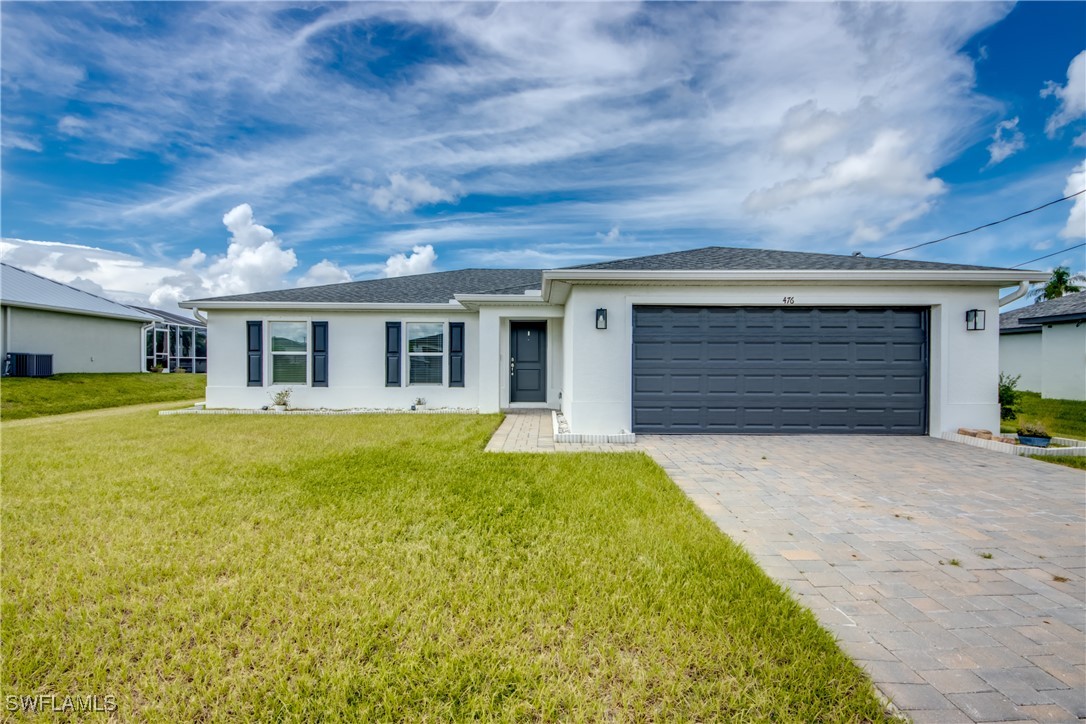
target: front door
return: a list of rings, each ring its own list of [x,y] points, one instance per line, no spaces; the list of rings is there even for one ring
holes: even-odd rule
[[[510,323],[510,373],[511,377],[510,394],[510,402],[546,402],[546,321],[519,322],[515,321]]]

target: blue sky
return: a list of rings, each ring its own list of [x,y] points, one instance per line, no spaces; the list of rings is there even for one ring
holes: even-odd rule
[[[714,244],[879,255],[1023,211],[1086,188],[1086,3],[618,3],[518,4],[56,3],[5,2],[2,6],[2,248],[5,261],[115,298],[170,307],[177,299],[471,266],[551,267]],[[1009,267],[1081,243],[1086,235],[1086,195],[996,227],[901,256]],[[1080,247],[1030,265],[1086,267]]]

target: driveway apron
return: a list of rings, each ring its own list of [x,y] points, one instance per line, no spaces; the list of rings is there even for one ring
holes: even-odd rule
[[[723,531],[745,546],[767,573],[809,607],[898,709],[917,722],[1074,721],[1086,716],[1086,514],[1086,475],[1082,471],[924,437],[826,436],[639,436],[637,447],[648,452]]]

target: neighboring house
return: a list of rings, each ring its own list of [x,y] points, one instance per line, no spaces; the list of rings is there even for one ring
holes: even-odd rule
[[[52,354],[52,373],[93,372],[140,372],[143,368],[142,327],[154,321],[150,314],[0,262],[0,361],[10,353]]]
[[[1010,376],[1019,376],[1018,389],[1038,392],[1045,398],[1086,400],[1086,292],[1079,292],[1006,312],[1000,315],[1000,371]]]
[[[133,307],[154,317],[154,322],[143,329],[144,371],[150,371],[157,368],[170,371],[183,370],[187,372],[205,373],[207,368],[207,337],[205,324],[192,318],[158,309],[137,306]]]
[[[209,341],[207,403],[210,408],[260,408],[279,388],[292,387],[292,405],[305,408],[407,408],[421,397],[427,406],[492,411],[523,406],[562,409],[574,434],[723,432],[937,434],[963,426],[998,430],[997,378],[998,329],[967,330],[966,313],[977,309],[996,319],[999,288],[1047,279],[1043,272],[823,254],[712,247],[561,269],[475,269],[193,300],[181,304],[207,313]]]

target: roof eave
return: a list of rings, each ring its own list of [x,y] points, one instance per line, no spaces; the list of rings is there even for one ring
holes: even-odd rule
[[[153,317],[136,312],[130,315],[102,311],[81,309],[13,300],[0,300],[2,306],[31,309],[84,316],[89,316],[135,322],[148,323],[156,321]]]
[[[1018,318],[1020,323],[1031,324],[1045,324],[1078,321],[1086,319],[1086,312],[1072,312],[1072,313],[1023,317]]]
[[[178,303],[180,307],[189,309],[212,310],[319,311],[403,311],[407,312],[418,311],[422,312],[437,311],[466,311],[464,306],[455,300],[444,303],[362,303],[340,302],[295,302],[190,300]]]
[[[532,306],[549,305],[543,298],[540,290],[533,290],[529,292],[518,294],[456,294],[454,299],[466,308],[473,310],[483,306]]]
[[[1024,281],[1033,282],[1047,281],[1048,273],[1028,270],[828,270],[599,270],[558,269],[543,271],[543,300],[562,303],[571,285],[595,282],[616,282],[627,281],[636,283],[655,282],[678,283],[713,282],[804,282],[852,284],[884,283],[899,284],[942,284],[1004,287]]]

